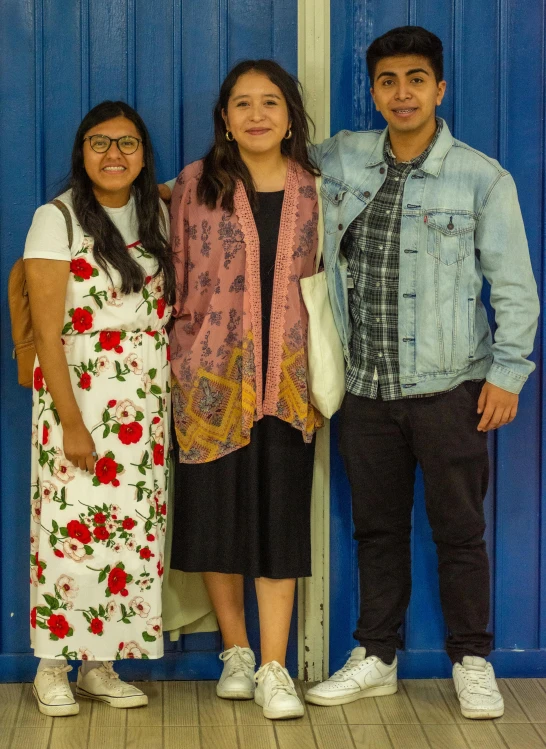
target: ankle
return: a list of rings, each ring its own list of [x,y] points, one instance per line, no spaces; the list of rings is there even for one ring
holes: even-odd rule
[[[66,658],[52,659],[41,658],[39,662],[37,670],[38,672],[44,669],[49,668],[55,668],[64,667],[68,664]]]

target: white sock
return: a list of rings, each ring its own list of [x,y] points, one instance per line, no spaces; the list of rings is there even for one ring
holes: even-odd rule
[[[39,662],[37,671],[40,671],[46,668],[50,668],[61,667],[66,666],[67,662],[66,658],[52,659],[48,659],[42,658]]]
[[[93,669],[101,666],[103,662],[100,661],[82,660],[81,671],[82,676],[85,676]]]

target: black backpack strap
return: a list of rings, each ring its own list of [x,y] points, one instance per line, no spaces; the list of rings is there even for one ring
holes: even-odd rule
[[[69,248],[72,249],[73,237],[73,231],[72,218],[69,210],[65,203],[58,199],[54,199],[51,203],[57,207],[61,212],[65,220],[66,224],[68,239]]]

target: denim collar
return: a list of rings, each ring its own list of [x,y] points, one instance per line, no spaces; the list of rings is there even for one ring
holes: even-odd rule
[[[444,159],[453,144],[453,138],[445,120],[441,120],[442,124],[441,130],[435,143],[427,157],[420,167],[421,170],[436,177],[439,176]],[[367,168],[375,166],[379,164],[386,163],[384,157],[384,151],[388,128],[385,128],[381,134],[374,148],[366,165]]]

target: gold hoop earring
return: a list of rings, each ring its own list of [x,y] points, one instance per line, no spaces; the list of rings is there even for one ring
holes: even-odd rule
[[[225,134],[226,140],[229,142],[233,142],[234,140],[233,134],[232,134],[230,130],[227,130]]]
[[[284,137],[284,139],[288,139],[287,140],[291,139],[292,135],[292,131],[290,127]]]

